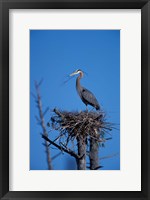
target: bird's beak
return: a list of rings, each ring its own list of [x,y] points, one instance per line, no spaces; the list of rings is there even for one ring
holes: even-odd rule
[[[74,72],[69,75],[72,76],[73,76],[77,74],[78,73]]]

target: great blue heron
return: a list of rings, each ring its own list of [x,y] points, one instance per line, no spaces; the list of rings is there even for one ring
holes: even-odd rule
[[[79,74],[79,75],[76,80],[76,89],[81,99],[86,106],[86,110],[87,108],[87,106],[88,104],[92,106],[97,110],[101,109],[100,108],[100,106],[97,100],[93,94],[93,93],[86,89],[87,88],[82,87],[80,83],[80,79],[82,78],[84,74],[82,70],[79,69],[77,70],[71,74],[69,75],[71,76],[75,76],[73,75]]]

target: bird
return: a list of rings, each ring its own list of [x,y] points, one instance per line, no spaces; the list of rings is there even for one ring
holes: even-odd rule
[[[92,92],[82,86],[81,86],[80,82],[81,78],[83,78],[84,73],[83,72],[81,69],[77,69],[77,70],[70,74],[70,76],[73,76],[79,74],[79,75],[76,80],[76,89],[78,93],[78,94],[83,102],[86,106],[86,111],[87,109],[87,105],[91,105],[93,107],[97,110],[100,110],[100,106],[96,98]]]

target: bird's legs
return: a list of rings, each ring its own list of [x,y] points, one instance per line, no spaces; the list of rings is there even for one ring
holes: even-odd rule
[[[86,104],[86,112],[88,112],[88,108]]]
[[[93,107],[90,111],[90,112],[94,110],[94,109]]]

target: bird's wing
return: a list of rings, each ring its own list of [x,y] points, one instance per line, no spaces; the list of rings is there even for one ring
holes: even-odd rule
[[[82,92],[82,96],[85,101],[87,101],[87,103],[88,103],[94,106],[94,105],[98,105],[99,107],[99,104],[96,98],[93,93],[85,88],[83,88]]]

